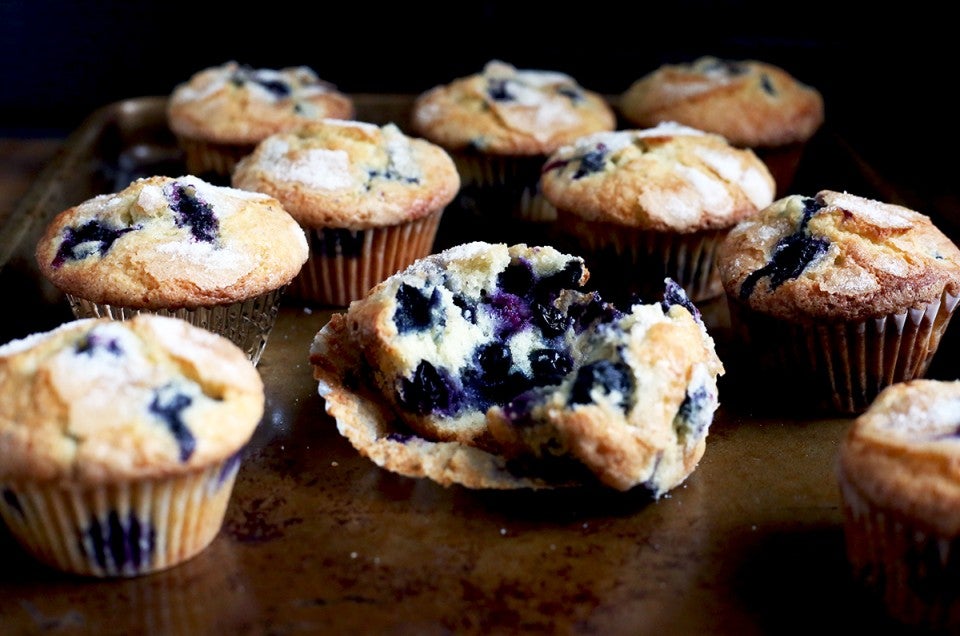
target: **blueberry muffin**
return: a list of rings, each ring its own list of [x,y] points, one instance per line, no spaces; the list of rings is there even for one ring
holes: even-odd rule
[[[813,197],[793,195],[781,199],[731,230],[719,250],[717,263],[726,293],[734,332],[753,358],[752,367],[775,385],[772,394],[802,396],[803,403],[817,403],[826,409],[844,413],[861,412],[886,385],[924,376],[955,308],[960,290],[960,249],[932,223],[930,218],[906,207],[825,189]]]
[[[822,95],[814,88],[801,82],[780,67],[758,60],[728,60],[708,55],[687,63],[665,64],[632,83],[619,99],[619,109],[623,117],[634,126],[647,128],[663,121],[674,121],[723,136],[733,145],[753,149],[768,165],[778,186],[777,196],[784,196],[789,190],[804,148],[824,122],[824,105]]]
[[[853,578],[867,589],[891,617],[912,628],[922,628],[925,633],[954,633],[960,624],[960,595],[955,584],[960,561],[960,552],[953,549],[960,539],[960,446],[957,435],[957,424],[960,419],[960,382],[919,379],[887,386],[863,414],[855,420],[840,443],[837,472],[843,512],[846,548]]]
[[[76,318],[108,316],[121,320],[144,311],[174,316],[224,335],[243,349],[254,362],[258,362],[274,324],[283,292],[305,263],[309,250],[303,230],[274,197],[210,184],[192,175],[177,178],[156,176],[136,180],[118,193],[100,195],[61,212],[48,224],[35,249],[36,258],[42,275],[67,297]]]
[[[331,119],[306,125],[294,131],[272,135],[259,144],[254,152],[238,164],[231,182],[235,187],[275,196],[308,233],[310,238],[310,257],[291,290],[292,296],[309,303],[342,307],[366,293],[372,286],[432,251],[437,230],[447,205],[452,201],[460,187],[459,175],[450,156],[440,147],[425,140],[406,135],[394,124],[379,126],[363,122]]]
[[[183,151],[187,172],[223,185],[238,160],[250,152],[258,142],[271,134],[323,118],[352,118],[355,111],[352,99],[318,77],[315,71],[305,65],[276,69],[257,69],[231,61],[222,65],[203,69],[174,88],[168,101],[167,122]]]
[[[225,338],[175,318],[144,314],[123,322],[104,318],[79,320],[0,346],[0,513],[13,536],[37,559],[63,571],[99,577],[140,575],[171,567],[200,553],[219,533],[245,446],[264,412],[264,388],[259,374],[245,354]]]
[[[690,475],[702,454],[709,424],[718,403],[716,379],[723,369],[697,311],[678,285],[671,284],[663,301],[621,310],[582,288],[589,275],[582,259],[550,248],[476,242],[457,246],[419,261],[380,284],[345,313],[334,315],[311,345],[311,359],[327,409],[356,448],[382,466],[405,475],[429,477],[445,485],[457,483],[471,487],[508,488],[598,483],[624,491],[641,485],[658,497]]]
[[[445,148],[455,159],[463,181],[463,191],[458,203],[466,215],[458,221],[467,224],[462,236],[503,240],[502,233],[510,227],[498,220],[548,221],[553,219],[553,210],[538,194],[539,171],[546,157],[562,145],[586,134],[616,128],[616,114],[603,96],[585,89],[568,75],[553,71],[519,69],[496,59],[487,63],[481,72],[434,87],[418,96],[412,108],[411,126],[416,133]]]
[[[775,185],[767,167],[751,150],[732,147],[724,138],[667,121],[650,129],[624,130],[586,135],[554,152],[543,167],[541,185],[544,197],[558,210],[555,231],[562,247],[571,251],[578,245],[596,279],[613,283],[614,289],[604,290],[609,298],[614,293],[654,296],[662,291],[663,279],[668,276],[683,286],[688,296],[696,302],[720,296],[724,293],[714,261],[717,247],[729,228],[773,202]]]

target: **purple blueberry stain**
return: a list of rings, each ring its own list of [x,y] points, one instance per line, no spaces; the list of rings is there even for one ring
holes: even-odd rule
[[[66,227],[63,232],[63,239],[52,262],[53,267],[60,267],[67,261],[82,260],[94,254],[102,257],[109,251],[116,240],[128,232],[139,229],[139,226],[127,227],[112,227],[97,220],[90,220],[77,227]]]
[[[19,498],[14,491],[9,488],[3,488],[3,501],[9,508],[17,512],[22,518],[25,514]]]
[[[518,332],[531,323],[532,315],[529,304],[522,298],[511,293],[498,292],[489,296],[486,300],[487,305],[491,310],[496,319],[496,338],[505,338]]]
[[[365,232],[361,230],[352,230],[345,228],[325,228],[314,234],[311,247],[321,254],[327,257],[334,257],[341,256],[355,259],[361,255],[365,240]]]
[[[629,368],[624,362],[610,360],[600,360],[581,367],[578,371],[570,395],[570,404],[588,404],[594,401],[591,394],[594,389],[599,389],[606,394],[620,393],[621,399],[621,407],[628,399],[634,390],[634,380]]]
[[[211,204],[202,200],[194,186],[178,182],[174,182],[165,187],[164,192],[168,202],[176,217],[176,223],[178,227],[188,226],[192,235],[197,241],[212,242],[218,237],[219,225]]]
[[[796,230],[780,240],[774,248],[769,263],[750,273],[742,283],[739,294],[740,300],[746,300],[752,294],[757,283],[763,278],[768,277],[770,289],[774,290],[788,280],[795,279],[814,261],[826,252],[830,244],[829,239],[812,235],[807,231],[807,225],[814,214],[824,206],[815,199],[809,197],[804,199],[804,207],[800,221]]]
[[[110,572],[120,572],[129,566],[133,571],[138,572],[153,560],[156,540],[156,533],[149,523],[142,523],[132,510],[124,519],[116,510],[112,510],[102,522],[94,517],[79,539],[79,547],[86,556],[103,570]]]
[[[176,441],[180,451],[180,461],[187,462],[196,448],[196,439],[183,420],[183,411],[191,406],[193,398],[168,386],[155,392],[154,397],[149,407],[149,411],[164,422]]]
[[[403,282],[398,289],[395,297],[396,305],[393,319],[400,334],[422,331],[443,322],[443,315],[440,310],[442,298],[439,288],[433,288],[429,291],[429,295],[422,290]]]

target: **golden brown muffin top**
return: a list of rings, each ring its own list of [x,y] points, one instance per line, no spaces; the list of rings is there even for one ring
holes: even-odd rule
[[[582,135],[616,128],[615,112],[602,96],[581,87],[571,77],[559,72],[536,70],[519,70],[508,64],[495,60],[488,63],[481,73],[456,79],[448,84],[437,86],[418,96],[413,107],[411,125],[416,133],[452,151],[472,150],[482,154],[513,156],[545,155]]]
[[[878,318],[911,310],[923,311],[947,294],[946,302],[955,302],[960,290],[960,249],[934,225],[929,217],[907,208],[846,193],[825,190],[812,197],[791,194],[734,227],[720,246],[716,261],[727,296],[758,311],[792,321]]]
[[[41,273],[63,292],[94,302],[148,309],[210,306],[244,300],[284,286],[297,275],[308,257],[305,233],[274,197],[210,184],[194,176],[175,177],[157,176],[136,180],[118,193],[100,195],[59,213],[48,226],[36,246],[36,257]]]
[[[960,437],[957,432],[960,419],[960,381],[918,379],[891,385],[882,391],[864,413],[855,420],[840,443],[839,468],[842,483],[856,490],[869,502],[947,537],[960,537]]]
[[[237,453],[250,438],[264,411],[264,389],[260,376],[245,354],[227,339],[178,319],[144,313],[129,320],[91,319],[72,321],[52,330],[7,343],[0,348],[0,479],[18,482],[56,481],[89,484],[174,475],[219,463]]]
[[[295,130],[270,136],[237,165],[231,180],[235,187],[265,193],[275,197],[305,228],[332,227],[358,230],[393,225],[418,219],[442,209],[453,200],[460,187],[459,175],[451,157],[440,147],[423,139],[407,136],[394,124],[379,126],[364,122],[331,119],[308,124]]]
[[[734,148],[718,135],[710,134],[671,122],[665,122],[651,129],[595,133],[581,138],[553,153],[545,163],[540,181],[544,197],[555,206],[589,221],[601,221],[650,230],[687,232],[728,227],[770,204],[776,187],[768,168],[751,150]]]
[[[239,144],[254,144],[270,134],[322,118],[351,118],[354,114],[354,106],[350,97],[337,91],[333,85],[320,79],[310,67],[302,66],[274,69],[256,69],[231,61],[222,65],[201,70],[173,90],[168,103],[167,115],[169,125],[176,134],[218,143]]]
[[[674,121],[724,136],[734,145],[745,147],[773,147],[809,140],[825,120],[823,99],[819,91],[802,83],[781,68],[768,63],[754,60],[726,60],[706,55],[689,63],[666,64],[637,80],[619,97],[619,110],[627,120],[640,127],[651,127],[662,121]]]

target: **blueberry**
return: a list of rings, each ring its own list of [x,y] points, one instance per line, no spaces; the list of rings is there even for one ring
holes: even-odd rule
[[[453,304],[459,308],[464,319],[471,324],[476,324],[477,319],[476,306],[474,303],[462,295],[458,294],[453,297]]]
[[[277,79],[266,79],[258,76],[254,78],[255,82],[263,87],[268,91],[279,98],[285,97],[291,94],[292,90],[290,86],[284,81]]]
[[[613,322],[623,315],[612,303],[604,302],[598,293],[592,292],[587,296],[585,301],[572,305],[568,311],[577,332],[581,332],[594,324]]]
[[[469,393],[476,398],[476,407],[484,411],[492,404],[506,401],[530,386],[530,380],[517,371],[512,371],[513,362],[509,347],[502,343],[496,341],[479,346],[474,356],[475,369],[464,371],[464,383]]]
[[[355,258],[361,255],[365,240],[365,232],[361,230],[352,230],[344,228],[325,228],[313,236],[311,248],[328,257],[334,257],[339,256]]]
[[[561,85],[556,88],[556,93],[570,99],[572,103],[576,104],[582,102],[584,98],[583,92],[576,87],[567,85]]]
[[[80,550],[103,570],[121,570],[130,565],[135,572],[152,561],[155,548],[155,530],[148,524],[142,524],[134,511],[130,511],[125,519],[121,518],[116,510],[111,510],[103,526],[95,516],[80,540]]]
[[[77,355],[84,354],[92,356],[99,351],[103,351],[115,356],[122,356],[124,352],[119,343],[115,338],[106,338],[99,334],[92,331],[76,343],[75,348]]]
[[[595,150],[589,151],[580,158],[580,164],[576,171],[571,178],[577,180],[585,176],[604,170],[607,153],[607,148],[605,144],[599,143]]]
[[[700,386],[695,390],[686,394],[674,419],[674,427],[680,439],[698,439],[709,425],[712,418],[712,413],[708,408],[710,394],[706,386]]]
[[[412,331],[421,331],[433,325],[435,321],[434,317],[435,311],[441,304],[441,296],[438,288],[433,288],[429,297],[421,290],[411,285],[404,283],[399,286],[396,296],[396,307],[393,319],[400,334]],[[442,324],[442,313],[438,318]]]
[[[746,64],[738,61],[717,59],[712,61],[703,68],[707,72],[717,70],[722,71],[731,75],[738,75],[747,72],[748,68]]]
[[[534,276],[530,264],[524,261],[517,261],[510,264],[498,275],[497,282],[497,287],[504,292],[521,297],[528,297],[534,286]]]
[[[482,373],[485,378],[493,379],[507,376],[513,363],[509,347],[499,342],[495,341],[479,346],[475,355],[476,362]]]
[[[193,398],[174,389],[169,385],[155,392],[154,398],[149,406],[149,411],[165,422],[173,435],[180,449],[180,460],[185,462],[190,458],[196,448],[196,440],[182,419],[182,412],[192,404]]]
[[[571,260],[566,263],[563,269],[547,276],[538,281],[536,285],[535,295],[539,299],[553,299],[557,297],[562,290],[578,288],[583,274],[583,264],[578,260]]]
[[[553,349],[543,348],[530,351],[529,360],[533,376],[533,385],[542,386],[558,384],[572,370],[573,364],[572,358],[567,354]]]
[[[211,205],[200,198],[195,187],[190,185],[174,182],[165,188],[165,193],[171,208],[176,214],[176,223],[178,227],[189,226],[191,233],[196,240],[210,242],[216,239],[218,231],[218,222]]]
[[[687,309],[692,315],[697,322],[701,322],[701,314],[687,295],[683,287],[673,280],[668,278],[665,282],[665,288],[663,300],[660,305],[666,313],[672,305],[679,305]]]
[[[415,437],[412,434],[396,432],[390,432],[386,437],[388,440],[401,443],[406,443]]]
[[[493,101],[511,101],[516,98],[508,91],[508,80],[504,79],[492,79],[488,81],[487,93]]]
[[[535,302],[531,307],[535,323],[539,326],[545,337],[551,338],[562,334],[571,323],[570,317],[564,312],[550,304]]]
[[[110,227],[96,220],[91,220],[76,228],[68,227],[64,229],[64,237],[52,262],[53,267],[59,267],[68,260],[81,260],[95,253],[102,257],[109,251],[115,241],[124,234],[140,227],[115,228]]]
[[[599,388],[608,394],[619,392],[624,402],[633,390],[633,377],[628,366],[624,363],[607,360],[600,360],[582,367],[578,372],[571,391],[570,400],[572,404],[587,404],[592,402],[591,391],[595,388]]]
[[[532,316],[529,305],[520,297],[510,293],[498,292],[488,297],[485,301],[492,311],[496,318],[496,338],[504,338],[521,330],[530,323]]]
[[[2,493],[3,499],[6,505],[17,512],[22,516],[24,515],[24,511],[18,497],[13,491],[8,488],[4,488]]]
[[[418,415],[424,415],[430,413],[438,413],[442,415],[454,414],[460,406],[460,401],[455,384],[446,370],[437,368],[427,361],[421,360],[411,379],[401,378],[398,394],[398,401],[406,409]]]
[[[823,206],[814,199],[808,197],[804,202],[804,208],[801,220],[794,232],[780,240],[774,248],[770,261],[764,266],[750,273],[742,283],[739,295],[743,301],[748,298],[761,278],[768,277],[770,288],[775,289],[788,280],[798,277],[810,263],[826,252],[830,244],[828,239],[811,235],[805,230],[810,218]]]
[[[389,167],[384,170],[367,169],[368,180],[379,178],[390,180],[398,181],[403,183],[415,185],[420,183],[420,179],[416,177],[405,176],[395,169]],[[368,182],[366,189],[369,190],[371,186]]]

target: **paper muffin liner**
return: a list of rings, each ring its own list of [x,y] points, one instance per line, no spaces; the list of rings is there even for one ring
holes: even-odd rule
[[[240,463],[240,455],[236,454],[220,463],[179,475],[87,486],[22,482],[0,483],[0,512],[11,533],[25,549],[40,561],[63,571],[95,577],[130,577],[166,569],[193,557],[209,545],[221,528]]]
[[[187,172],[218,183],[225,183],[229,178],[238,162],[255,149],[256,144],[236,144],[216,143],[183,136],[177,136],[177,142],[183,154],[183,160]]]
[[[800,386],[812,389],[813,397],[821,409],[846,414],[856,414],[866,409],[881,390],[894,383],[924,377],[957,305],[958,297],[945,292],[941,297],[925,306],[862,321],[794,323],[778,319],[750,309],[734,299],[728,297],[731,326],[740,341],[747,345],[755,360],[755,370],[778,378],[778,384],[796,392]]]
[[[227,304],[193,308],[145,309],[93,302],[71,294],[66,294],[75,318],[94,318],[105,317],[124,321],[141,313],[148,313],[179,318],[193,325],[224,336],[242,349],[254,365],[258,364],[278,315],[280,303],[287,288],[286,286],[245,300]]]
[[[559,210],[557,229],[568,250],[573,250],[584,257],[591,272],[591,279],[600,285],[607,281],[617,289],[611,290],[617,294],[636,294],[646,298],[655,298],[663,292],[664,278],[669,277],[682,286],[691,301],[698,302],[722,296],[723,288],[715,262],[718,247],[728,230],[706,230],[688,233],[650,231],[611,223],[586,221],[574,214]]]
[[[306,228],[310,245],[310,253],[307,261],[291,285],[290,296],[302,302],[321,305],[346,306],[352,301],[363,297],[373,286],[431,252],[444,209],[411,222],[364,230],[352,230],[337,228]]]
[[[841,469],[839,479],[844,529],[845,548],[853,579],[865,588],[891,617],[905,625],[938,631],[951,627],[955,630],[960,623],[960,587],[955,583],[960,577],[960,553],[957,537],[944,537],[930,531],[928,527],[888,511],[866,499]]]

